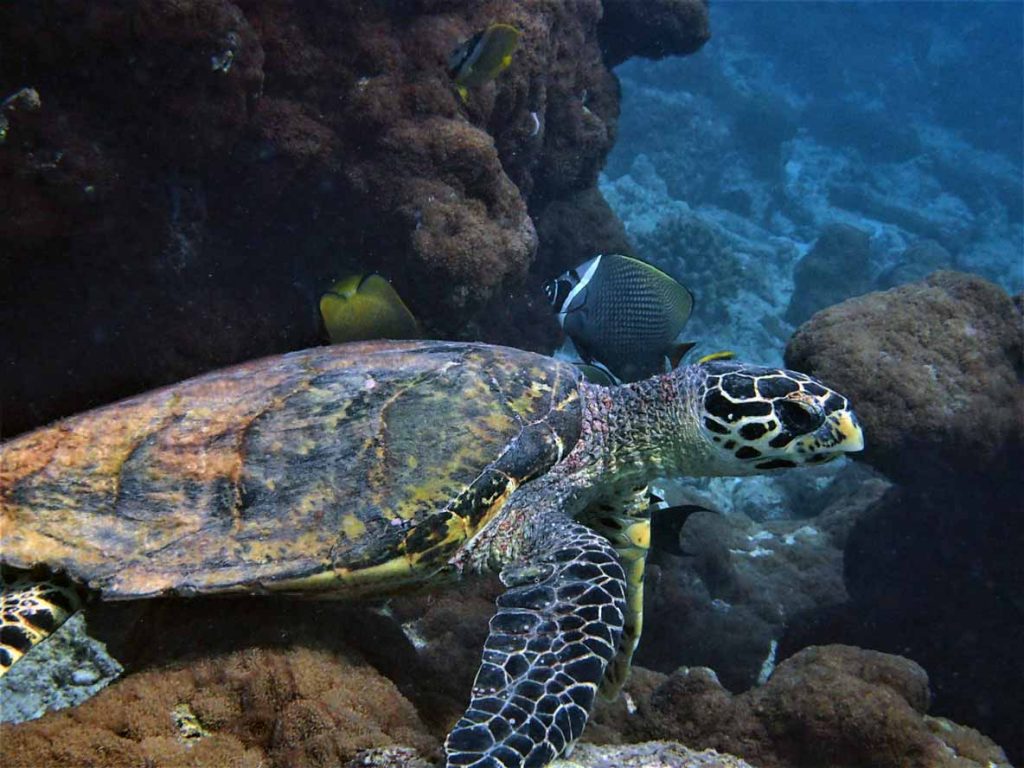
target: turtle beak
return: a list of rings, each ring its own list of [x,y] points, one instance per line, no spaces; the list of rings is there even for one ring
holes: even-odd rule
[[[836,452],[858,452],[863,450],[865,445],[862,429],[856,416],[853,411],[845,409],[831,415],[828,420],[828,424],[838,441],[830,449]]]

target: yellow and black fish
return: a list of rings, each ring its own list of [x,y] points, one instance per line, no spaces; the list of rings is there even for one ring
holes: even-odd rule
[[[449,56],[448,70],[463,101],[468,101],[468,88],[481,85],[495,78],[511,64],[513,53],[518,43],[520,32],[517,28],[508,24],[494,23],[457,46]]]
[[[689,290],[667,274],[643,261],[620,255],[600,255],[544,284],[544,289],[570,342],[569,357],[574,349],[582,362],[606,372],[617,381],[634,381],[674,367],[694,344],[680,341],[680,335],[692,312],[693,298]]]
[[[322,295],[319,302],[320,312],[331,343],[341,343],[353,341],[375,339],[398,339],[419,338],[420,332],[416,320],[394,289],[384,278],[376,274],[363,275],[353,275],[334,284],[329,291]]]

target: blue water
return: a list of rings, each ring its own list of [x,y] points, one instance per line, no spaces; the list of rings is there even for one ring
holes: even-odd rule
[[[906,249],[928,239],[943,247],[936,265],[980,274],[1015,293],[1024,286],[1024,191],[1021,181],[1024,141],[1022,7],[1020,3],[830,3],[711,3],[713,39],[693,56],[655,61],[633,59],[618,67],[623,97],[618,139],[602,178],[602,189],[638,243],[641,255],[663,265],[700,294],[711,278],[743,269],[745,284],[722,296],[712,292],[694,327],[707,337],[736,345],[737,314],[728,307],[750,307],[750,292],[767,315],[791,299],[790,269],[828,223],[845,222],[870,234],[871,252],[859,292],[925,276],[926,267],[902,269]],[[689,253],[672,229],[672,222],[693,215],[731,248]],[[741,352],[779,351],[789,328],[771,334],[752,326],[741,328]]]

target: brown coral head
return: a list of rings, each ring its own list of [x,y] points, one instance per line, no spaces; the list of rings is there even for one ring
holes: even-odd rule
[[[704,375],[699,378],[698,416],[706,437],[716,448],[727,474],[751,474],[809,464],[824,464],[844,453],[861,451],[865,445],[862,430],[847,398],[807,375],[789,370],[747,365],[728,361],[715,361],[697,367]]]

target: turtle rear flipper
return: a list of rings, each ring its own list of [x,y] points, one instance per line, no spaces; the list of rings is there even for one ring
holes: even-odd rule
[[[468,708],[446,740],[446,765],[478,768],[543,766],[566,752],[581,735],[608,664],[618,649],[626,615],[626,576],[613,548],[600,534],[555,513],[534,520],[524,557],[503,569],[501,579],[509,589],[499,597]]]
[[[65,579],[47,574],[43,575],[3,568],[0,572],[0,676],[2,676],[33,647],[50,636],[82,606],[82,599],[75,587]]]

